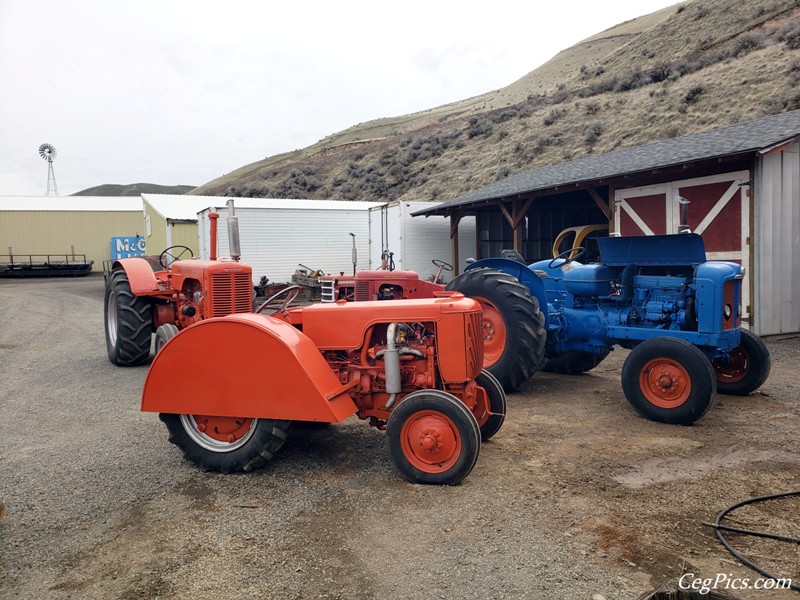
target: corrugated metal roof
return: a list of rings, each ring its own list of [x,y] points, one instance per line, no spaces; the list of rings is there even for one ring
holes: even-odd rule
[[[138,196],[118,196],[106,197],[92,196],[36,197],[14,196],[0,196],[0,211],[80,211],[103,212],[141,212],[143,208],[142,199]]]
[[[197,221],[197,213],[219,201],[221,198],[210,196],[174,195],[158,194],[142,194],[142,200],[152,207],[162,218],[177,221]]]
[[[665,140],[653,143],[518,173],[433,208],[416,211],[414,215],[441,213],[448,208],[553,188],[634,174],[704,160],[758,152],[800,135],[800,109],[731,126]]]
[[[247,198],[209,196],[141,194],[142,198],[165,219],[176,220],[197,220],[197,213],[210,208],[223,209],[230,198],[234,199],[236,208],[292,209],[297,210],[365,210],[385,204],[384,202],[373,202],[297,199]]]

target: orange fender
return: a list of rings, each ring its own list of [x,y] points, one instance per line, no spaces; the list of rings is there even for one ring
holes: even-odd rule
[[[268,316],[252,314],[235,314],[199,322],[179,332],[163,346],[150,367],[144,384],[141,409],[146,412],[329,422],[338,422],[357,412],[357,407],[346,391],[350,386],[342,385],[311,339],[289,324]]]
[[[128,258],[118,260],[113,263],[113,268],[122,267],[128,277],[132,293],[137,296],[149,294],[160,291],[158,281],[150,264],[146,260],[139,258]]]

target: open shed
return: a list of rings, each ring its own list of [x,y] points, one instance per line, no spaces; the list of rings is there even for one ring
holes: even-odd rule
[[[800,125],[800,111],[792,111],[735,125],[518,173],[455,199],[413,214],[449,216],[456,234],[460,220],[469,215],[477,219],[476,252],[479,257],[497,256],[502,249],[514,248],[530,261],[551,256],[551,247],[557,233],[566,227],[607,222],[610,231],[625,235],[648,235],[678,232],[680,203],[689,200],[689,228],[703,236],[709,258],[739,262],[747,268],[743,309],[752,329],[761,336],[800,332]]]

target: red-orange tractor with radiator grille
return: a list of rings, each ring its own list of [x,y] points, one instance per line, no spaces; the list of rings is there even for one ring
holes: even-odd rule
[[[386,432],[391,458],[401,475],[411,482],[455,485],[473,469],[482,441],[494,436],[503,423],[506,405],[504,390],[492,375],[482,370],[481,304],[458,293],[441,291],[435,299],[350,303],[344,301],[293,308],[282,307],[275,314],[236,314],[203,320],[171,335],[160,347],[147,374],[142,397],[142,411],[159,413],[169,431],[170,441],[180,447],[186,458],[207,470],[226,472],[248,471],[264,464],[282,445],[292,422],[338,423],[354,414]],[[176,386],[176,374],[187,374]]]
[[[239,252],[235,249],[233,259],[216,260],[216,227],[217,213],[211,213],[211,260],[192,259],[192,250],[185,246],[172,246],[161,253],[156,267],[146,258],[131,258],[114,261],[105,286],[105,333],[108,356],[112,363],[122,366],[143,364],[149,360],[153,333],[156,333],[156,346],[160,346],[168,335],[204,319],[231,314],[252,312],[252,267],[237,262]],[[239,232],[233,217],[229,217],[229,232]],[[231,248],[239,246],[234,239]]]

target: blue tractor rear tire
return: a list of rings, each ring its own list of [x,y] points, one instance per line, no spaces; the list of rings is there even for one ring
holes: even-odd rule
[[[547,336],[544,317],[536,297],[532,296],[528,288],[511,275],[494,269],[476,268],[469,270],[455,278],[446,286],[446,290],[455,290],[480,301],[484,309],[485,362],[483,367],[498,379],[506,392],[515,391],[532,377],[542,362]]]
[[[601,355],[579,350],[572,350],[545,359],[541,368],[541,370],[548,372],[573,375],[581,374],[590,370],[600,364],[608,356],[608,349]]]

